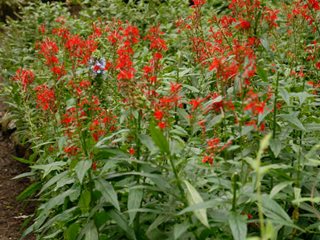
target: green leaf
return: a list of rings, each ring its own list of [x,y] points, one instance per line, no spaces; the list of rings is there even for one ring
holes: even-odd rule
[[[238,214],[234,212],[229,215],[228,223],[229,222],[230,229],[231,229],[234,240],[244,240],[246,239],[247,231],[247,224],[244,216]]]
[[[76,100],[77,102],[76,98],[71,98],[66,101],[66,105],[67,109],[68,109],[76,105]]]
[[[175,125],[173,130],[170,131],[171,134],[175,134],[179,136],[186,137],[184,136],[188,136],[188,132],[183,128],[181,126]]]
[[[66,177],[68,173],[67,171],[63,171],[65,172],[61,172],[61,173],[56,175],[49,180],[49,181],[44,184],[40,192],[38,193],[40,194],[48,188],[59,181],[59,180],[66,179],[67,179]]]
[[[116,210],[111,210],[110,209],[109,214],[112,218],[118,225],[121,229],[125,231],[126,235],[130,238],[128,239],[133,239],[135,240],[136,238],[135,234],[132,228],[130,228],[126,219],[121,212],[120,212]]]
[[[297,198],[291,202],[296,205],[297,205],[303,202],[310,202],[319,204],[320,202],[320,197],[310,198],[312,197],[306,197],[302,198]]]
[[[23,173],[18,175],[12,178],[14,180],[22,178],[30,177],[35,175],[35,173],[33,172],[25,172]]]
[[[169,144],[167,140],[164,136],[162,132],[152,124],[150,124],[150,131],[152,139],[154,142],[159,148],[161,152],[166,153],[170,155],[170,153]]]
[[[64,239],[67,240],[76,240],[80,230],[80,225],[78,223],[74,223],[72,224],[65,230],[64,235]]]
[[[42,170],[44,171],[43,176],[43,177],[47,176],[50,172],[58,170],[61,170],[63,166],[64,166],[68,163],[61,161],[55,161],[57,162],[48,163],[50,164],[36,165],[30,167],[34,169]]]
[[[280,114],[279,116],[293,125],[299,130],[306,131],[305,127],[303,125],[299,119],[297,117],[297,113],[293,113],[291,114]]]
[[[83,181],[83,179],[88,170],[91,168],[92,162],[91,160],[82,160],[78,162],[75,168],[75,171],[80,182],[81,185]]]
[[[120,208],[117,196],[117,194],[114,189],[112,185],[106,181],[102,179],[99,179],[95,181],[95,185],[96,189],[102,193],[102,195],[106,201],[112,204],[116,209],[120,211]]]
[[[103,147],[105,143],[106,142],[112,139],[116,136],[120,134],[125,134],[129,132],[131,130],[127,129],[122,129],[112,134],[111,135],[104,138],[98,141],[95,146],[97,148]]]
[[[105,211],[100,211],[102,212],[97,212],[94,216],[94,220],[95,224],[98,229],[103,225],[105,224],[108,219],[110,219],[110,218],[107,212]]]
[[[267,221],[265,234],[264,239],[276,240],[277,238],[277,231],[275,230],[273,225],[271,221]]]
[[[266,216],[272,220],[278,220],[286,222],[290,224],[292,224],[292,220],[279,204],[268,196],[266,195],[265,194],[262,198],[262,203],[263,211]]]
[[[258,66],[257,67],[257,73],[260,78],[265,82],[269,81],[268,80],[268,77],[266,72],[262,67]]]
[[[94,223],[94,221],[91,221],[89,224],[89,225],[86,230],[85,235],[85,240],[99,240],[99,236],[98,231]]]
[[[271,51],[270,48],[268,40],[264,38],[260,38],[260,41],[262,45],[265,49],[266,50],[269,52]]]
[[[299,98],[299,102],[300,106],[303,104],[308,97],[312,97],[314,96],[306,92],[299,92],[297,93],[291,93],[291,96],[297,97]]]
[[[185,213],[198,210],[203,209],[212,208],[219,203],[217,200],[209,200],[209,201],[197,203],[198,204],[194,204],[184,209],[180,212],[179,211],[178,215],[186,214]]]
[[[91,196],[91,192],[89,190],[85,189],[86,190],[83,190],[80,197],[79,204],[78,204],[80,209],[82,212],[83,213],[87,213],[90,209]]]
[[[41,188],[41,184],[40,182],[36,182],[34,183],[29,186],[15,198],[19,201],[20,201],[24,200],[29,197],[35,194],[35,192]]]
[[[64,192],[52,198],[45,204],[40,207],[40,209],[44,209],[47,213],[48,212],[55,207],[63,204],[66,198],[73,194],[77,192],[77,190],[75,189],[69,189]]]
[[[34,162],[29,160],[29,159],[20,158],[15,156],[13,156],[13,159],[18,161],[24,164],[26,164],[30,165],[34,164]]]
[[[177,113],[179,117],[179,119],[183,120],[183,124],[184,123],[188,125],[190,125],[190,119],[188,114],[185,109],[181,108],[178,108],[177,111]]]
[[[270,148],[272,151],[275,157],[279,157],[278,156],[280,153],[282,148],[281,141],[278,139],[271,139],[270,142]]]
[[[206,126],[206,127],[208,130],[212,128],[214,126],[221,122],[224,117],[224,116],[223,112],[222,114],[220,114],[214,117],[209,121],[208,122]]]
[[[50,239],[56,239],[57,235],[61,233],[63,231],[60,229],[58,230],[57,230],[50,234],[42,237],[43,240]]]
[[[151,153],[152,154],[157,153],[155,152],[159,151],[158,147],[153,143],[155,142],[153,142],[151,137],[147,135],[142,134],[138,136],[140,137],[139,138],[142,144],[146,146]]]
[[[285,101],[287,105],[290,105],[290,96],[288,92],[285,88],[279,88],[279,91],[280,95],[284,101]]]
[[[269,198],[272,198],[283,189],[288,186],[291,185],[292,185],[293,182],[292,181],[288,181],[286,182],[282,182],[273,187],[273,189],[271,191],[269,196],[271,197]]]
[[[133,188],[129,190],[128,203],[129,216],[130,219],[129,224],[131,225],[133,222],[137,212],[131,211],[129,210],[132,210],[140,208],[140,206],[143,196],[143,189],[137,188]]]
[[[189,85],[185,84],[181,85],[185,88],[189,89],[191,92],[195,93],[199,93],[200,92],[196,87]]]
[[[195,204],[203,203],[203,199],[202,198],[195,188],[187,181],[185,179],[184,183],[186,184],[187,188],[187,198],[190,206],[194,205]],[[198,209],[200,210],[195,210],[193,211],[195,215],[200,221],[203,224],[208,227],[209,227],[209,225],[207,217],[206,209]]]
[[[173,234],[174,236],[174,240],[179,239],[180,239],[181,236],[188,230],[189,226],[189,224],[185,222],[181,224],[175,224],[174,227],[174,232],[173,230],[174,234]]]
[[[266,150],[269,145],[272,134],[270,133],[265,136],[264,137],[260,142],[259,152],[264,152],[262,151]]]
[[[160,174],[153,174],[142,172],[136,172],[132,171],[134,172],[117,173],[109,174],[108,178],[106,179],[111,179],[116,178],[122,176],[128,176],[133,175],[142,176],[148,178],[154,182],[157,185],[158,189],[163,191],[166,192],[171,190],[171,187],[166,178]]]
[[[154,239],[154,234],[158,232],[158,226],[159,226],[163,223],[168,221],[170,218],[170,216],[162,214],[158,216],[152,223],[149,227],[146,232],[146,234],[150,239]]]

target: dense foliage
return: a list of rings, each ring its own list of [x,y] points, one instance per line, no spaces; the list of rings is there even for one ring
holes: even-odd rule
[[[276,1],[240,0],[220,1],[196,0],[190,5],[188,1],[83,1],[81,10],[77,16],[71,16],[63,4],[31,4],[23,10],[22,19],[10,22],[5,26],[1,46],[1,74],[7,80],[2,91],[11,109],[10,117],[17,127],[14,137],[24,144],[29,144],[33,152],[29,157],[17,159],[30,165],[31,171],[20,176],[32,178],[33,184],[20,195],[20,199],[35,197],[40,201],[31,224],[24,234],[33,232],[41,239],[93,240],[102,239],[318,239],[320,235],[319,155],[320,123],[319,98],[320,42],[320,2],[315,0]]]

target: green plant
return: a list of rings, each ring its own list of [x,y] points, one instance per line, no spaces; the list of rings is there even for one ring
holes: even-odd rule
[[[218,1],[196,0],[191,8],[187,2],[133,1],[82,1],[83,8],[76,19],[58,12],[67,10],[63,5],[40,5],[41,12],[29,13],[37,5],[32,5],[25,11],[26,25],[13,20],[6,31],[12,31],[3,45],[2,52],[10,52],[3,59],[3,76],[8,79],[4,88],[4,92],[19,130],[30,144],[34,153],[30,159],[18,159],[31,165],[31,172],[23,175],[33,176],[37,181],[20,195],[21,199],[37,194],[39,205],[32,224],[25,233],[35,232],[39,239],[224,239],[310,239],[319,237],[319,201],[317,180],[319,175],[319,84],[317,80],[319,67],[319,49],[317,25],[319,6],[316,1],[296,1],[292,4],[237,0],[225,5]],[[34,18],[38,20],[36,35],[26,31],[33,28]],[[18,29],[24,29],[23,38],[15,39]],[[8,50],[13,43],[13,51]]]

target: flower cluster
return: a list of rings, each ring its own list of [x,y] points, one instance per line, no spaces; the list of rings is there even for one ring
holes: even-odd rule
[[[56,100],[55,93],[53,89],[48,87],[46,84],[41,84],[43,85],[38,85],[34,90],[36,91],[37,101],[37,107],[43,109],[41,110],[45,111],[49,110],[51,112],[55,112],[56,110],[55,102]]]
[[[34,81],[35,77],[34,73],[30,70],[19,68],[16,72],[15,76],[13,78],[14,81],[20,82],[22,86],[24,91],[26,91],[27,87]]]
[[[212,138],[207,141],[206,155],[203,157],[202,162],[205,163],[213,164],[215,155],[221,152],[233,143],[230,141],[226,142],[228,143],[222,144],[220,138]]]

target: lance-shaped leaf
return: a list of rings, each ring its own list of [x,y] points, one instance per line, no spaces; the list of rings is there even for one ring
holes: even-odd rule
[[[194,205],[195,204],[203,203],[203,199],[202,198],[198,192],[189,182],[185,180],[184,183],[186,184],[187,188],[187,198],[190,206]],[[195,215],[205,226],[209,227],[209,223],[208,222],[206,209],[199,209],[193,211]]]

